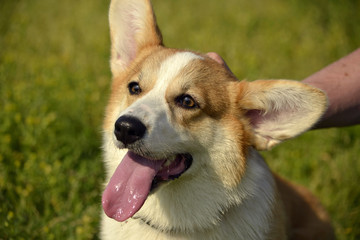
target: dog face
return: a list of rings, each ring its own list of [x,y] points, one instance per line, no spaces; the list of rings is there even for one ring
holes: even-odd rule
[[[136,215],[159,226],[174,227],[160,221],[150,220],[147,216],[154,216],[154,208],[150,206],[152,202],[161,201],[163,204],[177,208],[185,209],[187,204],[191,204],[193,197],[202,198],[214,191],[222,193],[218,200],[213,198],[214,202],[209,206],[199,207],[198,216],[194,216],[194,221],[203,224],[209,221],[205,219],[201,219],[205,208],[213,208],[217,205],[230,205],[232,201],[227,202],[222,199],[225,194],[238,184],[245,168],[245,152],[249,144],[246,136],[247,132],[243,129],[246,125],[246,120],[241,118],[239,109],[238,118],[233,111],[230,95],[237,93],[231,90],[238,83],[231,73],[219,64],[207,56],[185,51],[178,51],[165,49],[158,49],[142,61],[124,78],[114,78],[113,94],[116,98],[107,113],[106,139],[112,147],[111,153],[127,147],[129,152],[124,159],[131,159],[144,165],[158,163],[162,166],[154,166],[154,172],[147,179],[143,177],[138,180],[147,185],[145,191],[134,189],[140,184],[134,180],[133,186],[127,181],[133,177],[122,170],[116,171],[114,176],[122,175],[128,179],[114,179],[114,184],[110,181],[109,185],[115,190],[120,181],[128,188],[134,188],[133,193],[119,190],[119,194],[109,194],[117,197],[104,197],[109,200],[106,204],[118,207],[106,207],[110,216],[122,221],[133,214],[132,210],[135,205],[136,211],[143,202],[132,202],[125,206],[120,215],[118,204],[124,205],[128,198],[137,195],[146,196],[147,200]],[[177,228],[188,228],[193,227],[193,220],[188,225],[188,214],[183,214],[183,219]],[[204,183],[213,188],[200,191]],[[216,160],[224,157],[228,160],[221,163]],[[143,169],[138,170],[128,167],[128,171],[143,171]],[[212,218],[217,219],[217,210]],[[170,200],[168,196],[174,197],[176,201]],[[167,220],[170,216],[158,218]],[[126,195],[126,199],[116,203]],[[226,156],[227,152],[231,152],[231,156]],[[179,219],[179,213],[173,217]],[[119,163],[121,159],[115,159]]]
[[[214,135],[212,125],[216,123],[211,119],[220,118],[225,114],[226,109],[224,105],[229,105],[229,100],[226,96],[227,90],[227,86],[213,78],[214,70],[207,64],[210,60],[190,52],[176,52],[167,57],[163,61],[148,59],[143,63],[143,67],[120,87],[129,89],[126,95],[128,103],[127,108],[117,115],[123,117],[128,116],[141,122],[144,126],[144,132],[138,141],[132,143],[128,143],[127,139],[121,139],[120,133],[114,135],[118,137],[118,148],[128,147],[137,152],[142,153],[154,159],[158,159],[172,157],[171,155],[177,152],[192,151],[199,148],[199,144],[201,141],[203,146],[209,147],[208,141],[213,142],[208,136]],[[214,94],[216,90],[219,93],[215,100],[208,95]],[[221,78],[225,83],[229,78],[223,73],[225,77]],[[153,61],[159,62],[158,66],[154,66]],[[210,114],[213,118],[207,118]],[[201,133],[196,129],[202,129]],[[213,86],[216,86],[215,91]]]
[[[162,38],[156,24],[152,9],[149,1],[116,0],[111,2],[110,13],[110,24],[112,44],[112,54],[111,65],[113,76],[112,94],[107,108],[104,126],[104,149],[109,181],[103,195],[103,206],[106,214],[118,221],[124,221],[130,218],[138,218],[163,231],[169,230],[190,232],[199,229],[211,228],[231,206],[238,204],[255,190],[247,175],[250,148],[266,149],[311,127],[323,112],[327,103],[322,92],[297,82],[281,80],[272,80],[249,82],[240,82],[223,66],[209,56],[193,52],[165,48],[162,44]]]

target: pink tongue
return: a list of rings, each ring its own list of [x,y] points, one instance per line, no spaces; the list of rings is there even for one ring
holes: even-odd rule
[[[105,213],[110,217],[118,221],[124,221],[134,215],[141,207],[145,201],[149,193],[153,179],[161,167],[165,160],[159,160],[155,161],[144,158],[132,152],[128,152],[123,159],[115,171],[108,184],[102,196],[102,203]]]

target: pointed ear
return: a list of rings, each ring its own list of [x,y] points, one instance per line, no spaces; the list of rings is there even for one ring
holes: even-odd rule
[[[282,141],[298,135],[312,127],[319,119],[327,108],[327,99],[325,94],[321,91],[308,85],[296,81],[282,80],[258,80],[256,81],[247,83],[245,87],[241,87],[238,104],[240,104],[250,122],[254,135],[254,141],[253,145],[260,150],[269,149]]]
[[[110,5],[109,16],[111,40],[111,69],[114,76],[125,70],[140,52],[143,49],[151,46],[162,45],[162,39],[161,34],[157,26],[155,18],[150,1],[151,0],[112,0]]]

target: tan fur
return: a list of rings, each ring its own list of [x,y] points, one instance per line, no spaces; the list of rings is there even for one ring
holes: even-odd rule
[[[112,47],[111,68],[113,75],[112,90],[104,122],[104,158],[108,182],[127,151],[114,137],[114,124],[121,115],[130,115],[139,119],[146,125],[148,131],[141,144],[150,159],[171,158],[178,153],[190,153],[193,158],[192,166],[177,179],[165,183],[149,194],[144,204],[136,214],[124,222],[117,222],[103,214],[101,234],[103,239],[240,239],[248,240],[254,239],[334,239],[333,232],[328,215],[315,197],[304,188],[290,183],[272,173],[256,149],[268,149],[282,141],[298,135],[310,128],[322,114],[326,107],[326,97],[321,91],[295,81],[281,80],[259,80],[254,82],[238,81],[232,73],[208,56],[193,52],[164,48],[162,41],[149,0],[113,0],[110,7],[110,24]],[[179,106],[175,99],[184,94],[191,95],[200,106],[190,110]],[[138,95],[129,95],[128,84],[134,81],[139,82],[143,91]]]

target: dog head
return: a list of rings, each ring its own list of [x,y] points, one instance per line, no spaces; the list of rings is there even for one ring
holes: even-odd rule
[[[173,229],[189,231],[208,228],[217,222],[229,207],[242,201],[246,193],[251,194],[251,189],[240,190],[247,170],[249,150],[253,147],[260,149],[267,149],[310,128],[324,112],[326,105],[326,97],[321,91],[295,81],[279,80],[238,81],[231,72],[211,56],[188,51],[165,48],[149,0],[112,0],[109,17],[112,43],[111,68],[113,75],[112,93],[106,112],[104,127],[104,147],[109,181],[103,196],[103,206],[107,215],[119,221],[124,221],[131,217],[138,218],[161,229]]]

